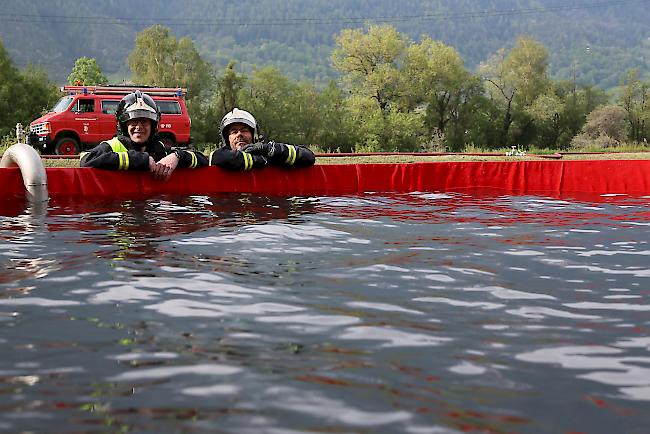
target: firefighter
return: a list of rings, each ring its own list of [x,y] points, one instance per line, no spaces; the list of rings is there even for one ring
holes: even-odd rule
[[[258,124],[253,116],[249,112],[235,108],[223,117],[220,127],[222,146],[214,151],[209,156],[209,164],[232,170],[249,170],[270,165],[286,167],[306,167],[315,164],[315,157],[312,151],[305,147],[301,146],[279,143],[273,141],[263,142],[260,137]]]
[[[102,142],[90,151],[81,154],[80,167],[90,167],[114,170],[127,170],[150,171],[156,180],[168,180],[173,172],[177,167],[186,168],[196,168],[208,165],[207,158],[201,152],[168,149],[160,140],[157,134],[157,129],[160,118],[160,111],[157,105],[149,95],[136,91],[123,97],[118,105],[116,113],[118,135],[110,140]]]

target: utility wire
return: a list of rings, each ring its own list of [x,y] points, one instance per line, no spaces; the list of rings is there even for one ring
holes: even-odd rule
[[[19,14],[5,14],[0,17],[0,22],[29,23],[91,24],[112,24],[135,25],[160,24],[171,26],[217,26],[221,27],[232,26],[240,27],[245,26],[328,25],[363,24],[367,22],[384,23],[397,23],[401,22],[476,19],[505,17],[584,10],[608,7],[621,6],[634,3],[648,3],[650,0],[619,0],[617,1],[605,1],[567,5],[488,11],[477,11],[421,14],[417,15],[382,16],[327,18],[300,17],[269,20],[251,20],[247,19],[238,21],[230,19],[176,18],[149,18],[55,15]]]

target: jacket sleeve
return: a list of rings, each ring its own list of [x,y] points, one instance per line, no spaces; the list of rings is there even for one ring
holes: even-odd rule
[[[174,151],[179,159],[178,168],[196,168],[203,167],[208,165],[208,158],[202,153],[198,151],[194,151],[182,150],[178,149]]]
[[[102,142],[88,152],[81,154],[80,161],[80,166],[112,170],[138,170],[145,171],[149,170],[149,154],[132,150],[125,152],[114,152],[110,145],[106,142]]]
[[[315,156],[313,152],[305,146],[299,145],[284,144],[282,143],[272,142],[275,149],[273,155],[269,155],[269,164],[282,166],[285,167],[308,167],[315,164]]]
[[[254,155],[249,153],[222,147],[210,153],[209,158],[209,165],[218,166],[230,170],[235,170],[239,171],[244,170],[250,170],[254,168],[264,167],[268,162],[266,158],[260,155]]]

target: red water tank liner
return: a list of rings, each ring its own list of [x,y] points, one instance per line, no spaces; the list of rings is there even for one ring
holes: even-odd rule
[[[424,192],[461,191],[471,189],[494,189],[515,194],[541,194],[564,196],[577,194],[608,195],[617,194],[650,195],[650,160],[609,160],[587,161],[538,160],[534,161],[435,162],[388,164],[350,164],[316,165],[310,168],[289,170],[273,167],[247,172],[229,172],[216,167],[196,169],[177,169],[168,182],[155,181],[149,172],[123,172],[84,168],[46,168],[50,197],[101,198],[166,194],[214,194],[228,192],[243,192],[286,195],[340,195],[370,192]],[[24,188],[19,168],[1,168],[0,173],[0,191],[3,197],[24,196]]]

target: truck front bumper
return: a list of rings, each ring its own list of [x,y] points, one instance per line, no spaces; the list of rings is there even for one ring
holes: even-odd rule
[[[27,144],[39,150],[43,151],[47,150],[48,147],[51,142],[50,135],[41,136],[30,132],[27,136]]]

